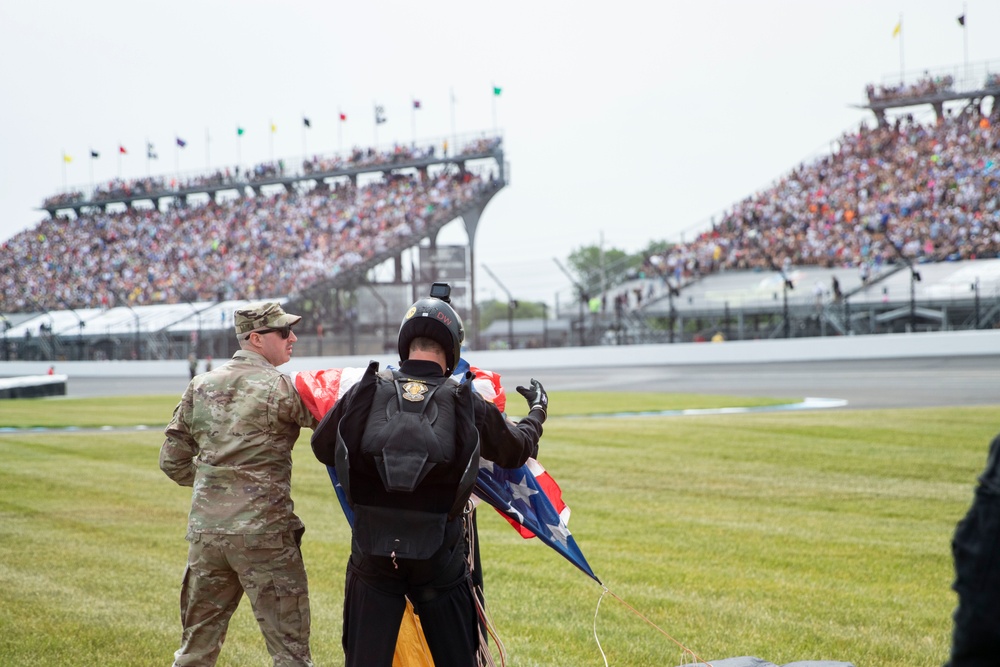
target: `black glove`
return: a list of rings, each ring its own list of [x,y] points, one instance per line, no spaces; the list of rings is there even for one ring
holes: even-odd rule
[[[517,391],[527,400],[529,407],[529,411],[534,410],[541,410],[541,419],[544,423],[547,413],[548,397],[541,383],[532,378],[529,387],[519,386],[516,387]]]

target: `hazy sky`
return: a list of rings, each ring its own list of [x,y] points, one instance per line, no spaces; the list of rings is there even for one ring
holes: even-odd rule
[[[34,209],[65,185],[85,186],[121,175],[127,178],[192,171],[285,158],[296,163],[303,153],[303,115],[313,123],[304,140],[308,154],[414,140],[413,99],[422,102],[414,122],[418,144],[436,142],[453,134],[502,131],[511,182],[486,208],[476,238],[477,264],[485,264],[519,300],[570,300],[570,283],[557,266],[576,248],[600,243],[634,253],[652,240],[688,238],[726,208],[818,153],[870,114],[850,107],[863,102],[865,84],[912,74],[993,61],[1000,72],[1000,1],[906,0],[630,2],[293,2],[178,0],[173,2],[0,0],[0,241],[37,223],[45,214]],[[481,267],[478,274],[479,298],[506,297]],[[439,238],[443,244],[465,242],[461,223],[453,223]],[[375,130],[372,109],[382,104],[388,121]],[[152,142],[160,159],[146,160],[146,141]],[[183,151],[175,148],[176,136],[188,142]],[[236,126],[247,131],[238,145]],[[965,32],[956,20],[965,12]]]

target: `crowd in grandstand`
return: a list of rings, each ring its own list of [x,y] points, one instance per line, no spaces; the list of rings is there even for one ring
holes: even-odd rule
[[[354,148],[347,155],[317,156],[303,160],[302,171],[295,174],[289,172],[283,160],[264,162],[242,171],[237,167],[183,178],[153,177],[126,179],[117,178],[97,185],[88,193],[80,189],[54,195],[43,200],[43,208],[107,202],[149,195],[164,195],[174,192],[194,191],[206,187],[251,184],[278,178],[336,172],[382,165],[393,165],[435,157],[437,150],[435,144],[423,146],[396,144],[391,149],[383,150]],[[464,157],[489,154],[500,144],[500,137],[484,137],[465,143],[454,157],[460,159]],[[446,140],[442,146],[444,156],[448,155],[448,144]]]
[[[86,196],[82,190],[74,190],[56,194],[46,198],[43,202],[43,207],[52,206],[67,206],[79,201],[83,201]]]
[[[365,150],[356,147],[348,156],[335,155],[331,156],[316,156],[303,162],[303,169],[305,174],[332,172],[361,167],[366,167],[385,164],[389,165],[435,157],[436,150],[434,145],[422,147],[397,145],[390,151],[378,151],[373,148]]]
[[[151,177],[132,179],[115,178],[95,186],[91,192],[76,190],[51,196],[43,200],[43,208],[56,207],[70,207],[83,204],[117,201],[134,197],[163,195],[175,192],[191,191],[206,187],[240,184],[254,180],[254,174],[259,174],[263,166],[259,165],[247,171],[242,179],[239,168],[220,170],[206,174],[201,174],[184,179],[160,177]]]
[[[933,76],[925,73],[924,77],[914,83],[906,84],[889,85],[885,84],[877,86],[873,84],[866,85],[866,95],[869,103],[890,102],[895,102],[932,97],[939,94],[955,92],[955,81],[953,75]],[[983,85],[983,90],[993,90],[1000,87],[1000,74],[990,72],[986,75]],[[967,84],[971,87],[976,87],[972,84]]]
[[[898,101],[913,98],[920,98],[953,91],[954,79],[951,75],[936,77],[926,75],[916,82],[911,84],[881,85],[877,87],[873,84],[869,84],[866,88],[866,94],[869,102]]]
[[[431,218],[476,197],[481,188],[492,187],[490,180],[445,170],[436,176],[396,176],[358,189],[348,181],[333,187],[188,207],[83,214],[78,220],[50,219],[4,243],[0,262],[1,312],[31,309],[27,294],[49,307],[112,305],[123,298],[132,303],[176,302],[183,299],[214,298],[225,285],[239,286],[242,296],[288,294],[375,255],[400,235],[420,235]],[[964,111],[927,124],[906,116],[889,125],[870,127],[865,123],[842,136],[835,153],[796,168],[773,185],[736,204],[695,239],[648,259],[647,275],[673,275],[678,282],[719,270],[763,270],[800,265],[865,268],[900,261],[899,254],[914,262],[1000,257],[1000,131],[971,106]],[[481,153],[491,150],[490,142],[466,150]],[[364,153],[357,159],[377,159]]]
[[[187,300],[214,299],[234,288],[242,299],[290,294],[386,251],[399,236],[420,239],[430,224],[448,221],[486,189],[497,187],[492,176],[451,169],[435,173],[396,174],[360,188],[348,181],[303,192],[294,189],[278,195],[243,198],[200,205],[171,206],[165,210],[133,207],[121,212],[106,211],[84,212],[77,219],[51,218],[3,243],[0,259],[0,312],[72,307],[110,307],[118,304],[175,303]]]
[[[791,264],[857,268],[899,261],[898,252],[914,262],[1000,257],[1000,132],[988,119],[971,110],[928,124],[917,123],[910,116],[888,126],[869,128],[864,124],[840,138],[839,149],[831,155],[795,169],[773,185],[736,204],[693,242],[676,246],[667,253],[650,258],[648,270],[684,281],[702,273],[731,269],[771,269]]]

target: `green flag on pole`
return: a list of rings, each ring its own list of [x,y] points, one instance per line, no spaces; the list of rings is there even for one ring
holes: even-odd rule
[[[241,127],[237,127],[237,134],[238,136],[242,136],[244,133],[244,129]]]
[[[493,88],[493,92],[494,96],[500,96],[502,91],[501,87],[494,86]]]

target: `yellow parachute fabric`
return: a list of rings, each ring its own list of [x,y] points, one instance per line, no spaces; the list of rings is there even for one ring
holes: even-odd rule
[[[412,604],[407,599],[406,607],[400,628],[393,660],[393,667],[435,667],[418,617],[414,612]]]

